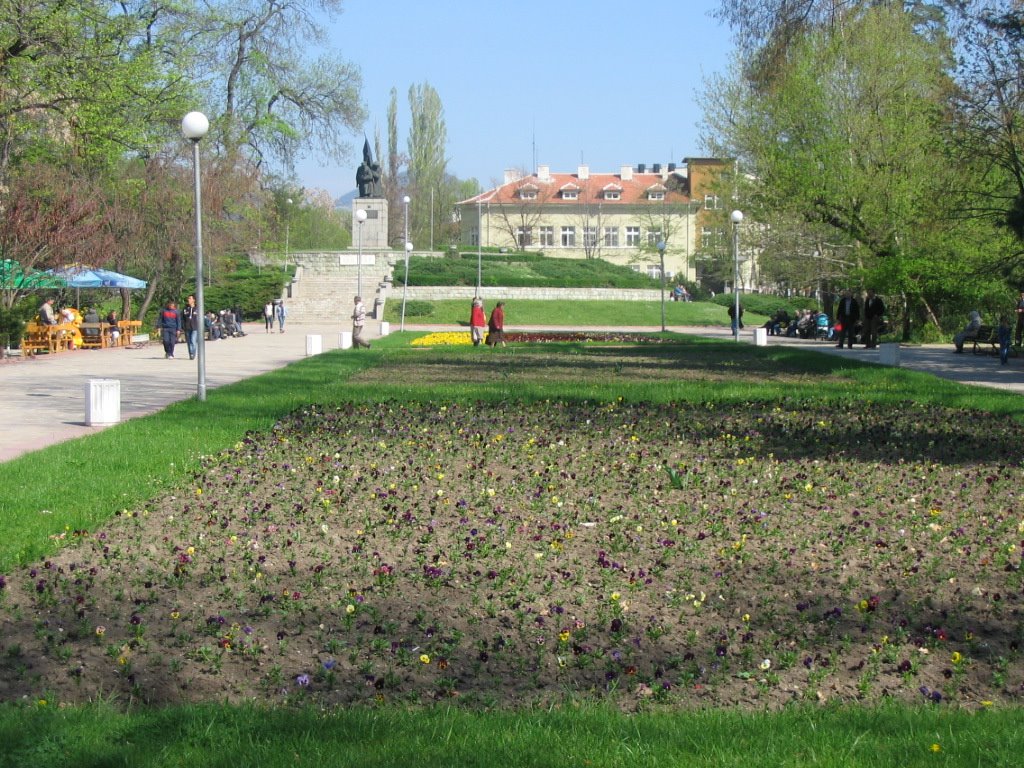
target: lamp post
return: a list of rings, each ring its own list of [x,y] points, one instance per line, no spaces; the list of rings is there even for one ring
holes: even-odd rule
[[[400,330],[404,332],[404,325],[408,282],[409,262],[412,245],[409,241],[408,226],[408,212],[411,199],[408,195],[404,195],[402,200],[404,208],[404,238],[405,260],[405,272],[403,284],[403,294]]]
[[[404,325],[406,306],[407,289],[408,285],[409,261],[410,254],[413,249],[413,244],[407,240],[404,245],[406,254],[405,261],[405,275],[403,287],[403,297],[401,315],[401,330],[404,331]]]
[[[480,297],[482,277],[482,217],[482,201],[478,199],[477,205],[478,209],[478,266],[477,273],[476,296]]]
[[[284,268],[287,272],[289,254],[290,216],[290,208],[293,202],[294,201],[290,198],[285,199],[286,205],[285,213],[286,227],[286,234],[284,260]]]
[[[362,238],[361,230],[362,225],[367,218],[367,213],[365,209],[357,209],[355,214],[357,223],[358,235],[357,268],[357,295],[362,297],[361,284]]]
[[[739,288],[739,225],[743,219],[743,213],[739,210],[733,210],[730,216],[733,227],[734,282],[734,306],[733,333],[735,341],[739,342],[740,309]]]
[[[205,312],[204,303],[201,199],[199,142],[209,131],[209,121],[203,113],[196,111],[185,114],[181,124],[182,134],[192,143],[193,151],[194,180],[195,236],[195,284],[196,312],[198,316],[199,328],[197,334],[196,352],[197,362],[197,400],[206,401],[205,328]]]
[[[656,246],[659,253],[660,259],[661,293],[661,328],[662,332],[666,332],[665,301],[665,263],[664,258],[666,245],[665,241],[662,239],[658,241]]]

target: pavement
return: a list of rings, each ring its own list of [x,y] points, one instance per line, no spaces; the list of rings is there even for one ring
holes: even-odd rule
[[[87,435],[106,427],[85,425],[85,408],[89,379],[117,379],[120,383],[122,421],[155,412],[174,402],[195,396],[197,388],[197,364],[188,359],[185,344],[178,344],[176,359],[165,359],[161,344],[154,342],[143,347],[75,351],[24,359],[16,358],[0,361],[0,385],[7,403],[6,412],[0,419],[0,463],[62,441]],[[339,348],[341,327],[287,325],[285,333],[268,333],[250,322],[247,336],[206,343],[206,383],[209,390],[285,366],[306,356],[306,335],[320,334],[323,352]],[[953,354],[951,344],[900,347],[901,367],[922,371],[969,385],[991,387],[1024,394],[1024,357],[1011,358],[1009,366],[1001,366],[993,355]],[[839,350],[830,342],[768,336],[768,346],[786,345],[878,363],[879,350]],[[733,337],[728,328],[696,327],[673,327],[668,330],[724,339]],[[463,326],[429,326],[405,324],[408,331],[468,330]],[[643,327],[625,328],[586,328],[595,331],[656,331],[660,328]],[[506,330],[561,330],[552,326],[510,327]],[[753,343],[753,331],[745,328],[738,343]]]

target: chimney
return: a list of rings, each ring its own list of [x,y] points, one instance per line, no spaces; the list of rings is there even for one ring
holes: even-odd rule
[[[654,163],[652,166],[652,173],[656,174],[660,174],[661,172],[661,164],[659,163]]]
[[[640,174],[644,174],[646,171],[646,166],[644,163],[640,163],[637,167],[637,172]]]
[[[673,174],[676,170],[676,165],[673,161],[668,164],[668,172]]]
[[[545,182],[550,181],[550,166],[546,165],[538,165],[537,170],[537,176],[539,180]]]
[[[521,178],[521,174],[517,170],[513,169],[504,169],[504,183],[507,184],[517,181]]]
[[[577,175],[580,180],[589,180],[589,166],[585,165],[578,166],[578,171]]]
[[[623,181],[632,181],[633,175],[633,171],[632,166],[628,165],[622,165],[620,171],[620,176]]]

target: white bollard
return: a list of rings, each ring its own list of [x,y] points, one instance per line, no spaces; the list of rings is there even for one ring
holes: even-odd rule
[[[900,347],[898,343],[883,343],[879,345],[879,362],[884,365],[896,367],[900,367]]]
[[[754,328],[754,342],[755,346],[767,346],[767,329],[762,327]]]
[[[386,321],[382,321],[380,325],[380,333],[381,337],[387,337],[390,333],[390,323]]]
[[[90,426],[101,426],[119,423],[121,419],[120,380],[111,379],[89,379],[86,384],[85,401],[85,425]]]
[[[339,337],[339,348],[343,350],[350,349],[352,348],[353,344],[351,331],[341,331]]]
[[[312,356],[320,354],[322,351],[322,336],[319,334],[306,334],[306,356]]]

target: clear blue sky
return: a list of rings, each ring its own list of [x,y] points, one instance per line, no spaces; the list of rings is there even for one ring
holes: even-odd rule
[[[331,45],[363,71],[363,99],[369,114],[364,130],[372,145],[378,128],[383,148],[387,141],[387,109],[391,87],[397,88],[400,150],[405,150],[409,120],[408,91],[411,84],[428,82],[441,96],[447,130],[449,171],[461,178],[476,178],[485,188],[502,179],[505,168],[535,169],[535,163],[550,165],[552,171],[574,171],[582,161],[594,172],[617,172],[621,165],[678,161],[687,156],[700,156],[697,125],[701,116],[695,97],[704,77],[725,71],[733,48],[728,30],[708,15],[718,0],[433,0],[346,0],[344,13],[330,27]],[[306,159],[296,169],[304,186],[325,188],[336,197],[355,189],[355,171],[361,159],[362,136],[352,138],[353,153],[348,164],[336,165]]]

